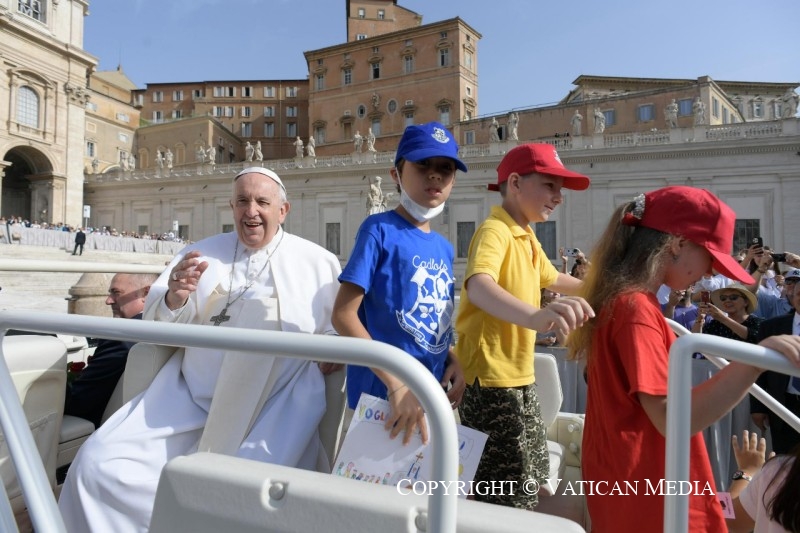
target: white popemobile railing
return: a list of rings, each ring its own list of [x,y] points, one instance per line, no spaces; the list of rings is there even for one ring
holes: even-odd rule
[[[458,449],[457,434],[449,401],[438,382],[423,365],[397,348],[383,343],[354,338],[155,322],[24,311],[0,311],[0,342],[8,329],[12,328],[44,333],[54,332],[174,346],[191,346],[267,353],[296,358],[316,360],[374,367],[390,372],[406,383],[425,409],[431,426],[432,466],[432,479],[454,481],[458,479],[458,455],[451,452]],[[21,405],[2,353],[2,343],[0,343],[0,426],[6,438],[35,530],[50,533],[66,531]],[[431,494],[428,506],[428,524],[431,532],[450,533],[456,531],[457,494],[454,490],[448,495],[441,484]],[[16,531],[16,524],[5,494],[0,495],[0,524],[4,531]]]
[[[68,261],[53,261],[18,259],[0,259],[0,271],[33,272],[49,272],[106,273],[147,273],[160,274],[167,267],[164,265],[151,265],[131,263],[78,262]]]
[[[670,350],[667,403],[666,453],[665,481],[670,482],[689,481],[689,455],[691,404],[691,371],[692,353],[699,352],[708,355],[723,356],[728,359],[741,362],[765,369],[800,377],[800,368],[795,367],[783,356],[777,352],[759,346],[707,334],[682,335],[675,341]],[[685,533],[688,529],[689,494],[667,494],[665,501],[664,522],[664,531],[671,533]]]
[[[765,391],[758,385],[754,384],[750,388],[748,392],[762,403],[766,407],[778,416],[799,433],[800,433],[800,419],[788,409]],[[670,319],[666,319],[672,329],[678,336],[683,336],[692,332],[678,323]],[[718,368],[721,369],[730,364],[724,359],[712,354],[703,354],[707,359]]]

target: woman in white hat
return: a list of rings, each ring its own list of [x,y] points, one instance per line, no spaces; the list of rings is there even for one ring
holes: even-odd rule
[[[757,301],[755,295],[744,286],[738,283],[734,283],[724,288],[717,289],[711,293],[711,303],[699,305],[700,312],[692,328],[693,332],[710,334],[741,341],[757,343],[759,327],[762,319],[751,314],[757,308]],[[705,315],[711,316],[712,320],[704,325]]]

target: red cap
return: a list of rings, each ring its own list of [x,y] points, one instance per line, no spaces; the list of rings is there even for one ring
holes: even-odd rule
[[[684,186],[672,186],[649,192],[636,198],[633,212],[626,213],[623,219],[623,224],[634,226],[643,226],[670,234],[679,235],[705,248],[713,256],[713,268],[727,277],[749,285],[756,282],[731,255],[736,216],[734,211],[708,190]]]
[[[516,173],[522,176],[536,173],[564,178],[563,187],[574,190],[586,190],[590,184],[590,179],[586,176],[567,170],[562,163],[554,146],[541,143],[530,143],[516,146],[505,155],[497,168],[498,176],[497,184],[488,184],[488,190],[499,191],[499,185],[507,181],[511,173]]]

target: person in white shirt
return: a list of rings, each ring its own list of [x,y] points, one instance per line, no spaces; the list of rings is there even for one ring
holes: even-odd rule
[[[729,493],[733,499],[734,518],[726,520],[729,532],[786,533],[800,531],[800,506],[798,498],[800,491],[800,448],[796,448],[792,454],[776,457],[772,453],[770,459],[765,464],[766,440],[744,430],[741,446],[736,436],[733,436],[733,447],[739,470],[734,473]]]

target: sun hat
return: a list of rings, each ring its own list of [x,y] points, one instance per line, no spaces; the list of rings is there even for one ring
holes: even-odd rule
[[[734,211],[717,197],[707,190],[685,186],[670,186],[638,195],[634,200],[634,209],[624,215],[622,223],[631,226],[641,226],[683,237],[703,247],[713,256],[713,269],[727,277],[751,285],[756,281],[731,255],[736,216]]]
[[[535,173],[564,178],[563,187],[574,190],[586,190],[590,184],[590,179],[586,176],[569,170],[565,168],[554,146],[541,143],[528,143],[517,146],[509,151],[504,157],[497,168],[498,178],[497,183],[488,184],[487,189],[498,192],[502,183],[506,182],[513,172],[523,176]]]
[[[717,307],[722,308],[722,303],[719,297],[723,292],[731,290],[735,291],[746,300],[746,311],[748,314],[753,312],[758,307],[757,299],[755,295],[743,285],[738,283],[733,283],[731,285],[714,290],[710,295],[712,303]]]
[[[419,125],[411,125],[406,128],[399,143],[395,159],[395,167],[402,160],[417,162],[434,157],[445,157],[454,160],[457,168],[463,172],[467,172],[467,167],[458,157],[458,145],[449,130],[443,125],[437,122],[431,122]]]

